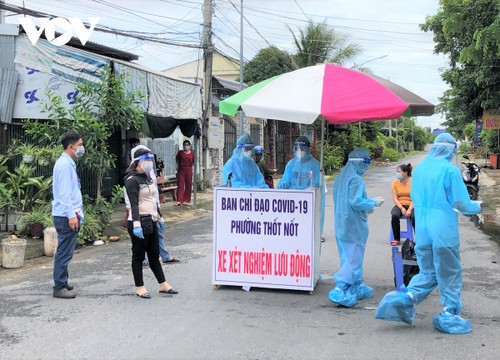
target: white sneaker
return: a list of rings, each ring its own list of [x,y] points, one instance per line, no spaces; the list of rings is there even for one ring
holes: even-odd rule
[[[101,240],[97,240],[93,242],[94,247],[95,246],[99,245],[103,245],[105,243]]]

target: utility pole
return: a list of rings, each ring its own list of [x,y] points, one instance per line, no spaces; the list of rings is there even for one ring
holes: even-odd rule
[[[395,125],[396,141],[396,151],[399,152],[398,139],[399,132],[398,131],[398,121],[396,118],[395,122],[396,121]]]
[[[203,99],[202,124],[202,144],[201,147],[203,170],[207,171],[208,155],[208,151],[204,148],[207,141],[203,141],[208,139],[209,121],[212,115],[211,106],[212,71],[213,63],[213,56],[214,48],[212,42],[212,27],[213,5],[212,0],[204,0],[203,13],[203,32],[202,45],[203,49],[204,71],[203,85],[202,89]],[[196,166],[195,167],[195,179],[197,179]],[[202,180],[207,178],[206,174],[203,175]],[[195,181],[195,190],[198,184]],[[196,206],[196,197],[195,199],[195,208]],[[195,142],[195,149],[197,144]]]
[[[243,14],[243,0],[241,0],[240,11],[240,65],[240,91],[243,90],[243,23],[244,19]],[[244,121],[243,116],[243,112],[244,111],[240,110],[239,115],[239,135],[241,136],[243,133]]]
[[[0,24],[1,24],[5,22],[4,15],[4,10],[2,9],[0,9]],[[5,0],[0,0],[0,4],[4,4],[5,2]]]
[[[212,17],[213,7],[212,0],[204,0],[203,15],[204,22],[203,25],[203,36],[202,43],[204,54],[204,70],[203,93],[203,121],[207,121],[211,115],[211,89],[212,77],[213,55],[212,32]]]

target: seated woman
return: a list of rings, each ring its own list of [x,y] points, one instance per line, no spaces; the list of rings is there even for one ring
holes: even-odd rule
[[[397,246],[400,242],[400,217],[410,217],[414,229],[415,227],[415,219],[413,209],[413,204],[410,196],[412,167],[410,163],[398,166],[396,175],[397,179],[392,182],[392,197],[395,205],[391,211],[391,223],[394,236],[394,240],[391,242],[391,246]]]

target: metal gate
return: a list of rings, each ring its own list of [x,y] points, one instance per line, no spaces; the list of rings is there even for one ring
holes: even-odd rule
[[[262,146],[260,139],[260,130],[261,126],[257,124],[250,124],[250,136],[252,140],[254,145],[260,145]]]
[[[224,165],[228,159],[232,156],[233,151],[236,146],[237,137],[237,133],[236,124],[228,117],[224,115],[224,138],[223,161]]]
[[[103,177],[103,182],[101,190],[101,195],[109,199],[111,197],[113,188],[116,184],[120,184],[126,170],[120,168],[120,161],[117,161],[117,165],[114,169],[110,169]],[[82,186],[82,193],[94,199],[97,195],[97,191],[96,174],[91,170],[84,168],[77,163],[77,170]],[[21,124],[17,123],[8,125],[8,131],[7,146],[8,148],[13,139],[18,139],[23,142],[30,143],[35,143],[30,135],[26,134]],[[120,131],[116,131],[108,141],[108,147],[109,153],[115,155],[117,159],[121,159],[121,140]],[[34,176],[52,176],[53,166],[41,166],[34,162],[33,166],[35,166]],[[21,160],[20,155],[12,160],[11,165],[12,169],[20,165]],[[61,145],[61,153],[64,152]]]
[[[163,161],[164,165],[163,173],[165,177],[170,178],[176,176],[177,169],[177,165],[175,159],[177,154],[178,148],[174,139],[172,138],[165,138],[161,139],[149,139],[147,146],[157,155],[158,159]]]
[[[277,127],[276,138],[276,165],[279,173],[283,173],[286,165],[286,155],[290,150],[285,148],[285,144],[288,133],[289,124],[285,122],[281,121],[276,122]]]

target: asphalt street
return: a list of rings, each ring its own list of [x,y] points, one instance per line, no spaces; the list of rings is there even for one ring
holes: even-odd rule
[[[70,267],[71,280],[78,295],[75,300],[52,299],[52,258],[44,257],[26,261],[23,268],[0,271],[0,359],[334,359],[498,359],[500,352],[500,253],[498,245],[478,229],[467,217],[460,215],[460,228],[463,270],[463,315],[473,323],[473,332],[468,335],[446,335],[432,328],[432,317],[442,310],[438,291],[433,292],[425,302],[417,306],[417,315],[413,325],[374,320],[375,309],[383,295],[394,288],[390,246],[388,240],[392,202],[390,186],[395,176],[395,165],[370,169],[364,176],[369,197],[382,196],[387,201],[369,217],[370,232],[365,257],[365,282],[374,288],[374,297],[360,302],[351,309],[339,307],[329,302],[327,295],[334,285],[332,275],[337,270],[339,262],[333,231],[332,183],[328,184],[325,231],[326,237],[320,260],[322,277],[313,293],[253,288],[248,292],[236,287],[224,286],[217,290],[211,286],[212,246],[212,211],[198,210],[189,218],[178,217],[167,223],[167,246],[180,263],[164,265],[167,281],[179,291],[178,295],[160,295],[150,269],[144,269],[146,286],[153,296],[150,301],[135,296],[130,264],[131,252],[129,239],[103,245],[78,249]],[[406,160],[416,165],[424,156],[418,155]],[[172,206],[166,213],[179,211]]]

